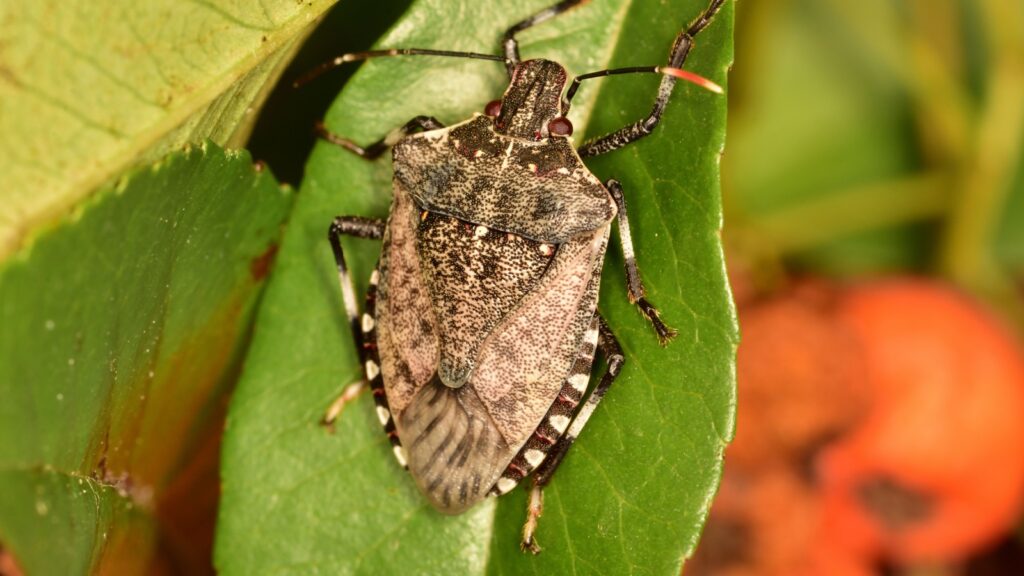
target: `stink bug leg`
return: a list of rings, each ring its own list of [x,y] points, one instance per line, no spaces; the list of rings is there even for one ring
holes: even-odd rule
[[[660,318],[660,312],[646,300],[646,291],[641,279],[634,252],[625,199],[621,185],[617,180],[611,179],[606,182],[605,186],[614,199],[618,209],[619,235],[624,257],[627,281],[627,294],[630,302],[636,304],[642,313],[652,324],[658,336],[660,344],[664,346],[677,335],[677,331],[663,324]]]
[[[379,140],[365,147],[361,147],[348,139],[329,132],[321,122],[316,125],[316,132],[319,137],[331,143],[339,146],[365,159],[370,160],[376,159],[402,139],[410,134],[418,131],[433,130],[443,128],[443,124],[433,117],[421,115],[413,118],[401,127],[394,130]]]
[[[604,320],[599,315],[595,317],[597,332],[597,346],[600,350],[606,364],[606,370],[600,381],[576,414],[568,428],[560,437],[535,472],[528,502],[527,517],[522,533],[521,548],[536,554],[540,552],[535,535],[538,520],[543,511],[543,487],[547,485],[570,448],[583,429],[612,384],[618,376],[625,361],[625,356],[618,341]],[[550,413],[547,419],[549,423],[552,417]]]
[[[366,310],[359,316],[358,304],[340,240],[342,235],[365,239],[382,239],[386,223],[382,220],[348,216],[342,216],[334,219],[328,231],[328,237],[334,256],[347,317],[363,370],[366,379],[346,387],[340,396],[332,403],[323,419],[323,423],[333,429],[333,424],[347,403],[355,399],[367,383],[373,394],[378,417],[392,444],[394,454],[400,465],[405,467],[404,454],[390,414],[379,368],[379,358],[375,343],[374,306],[379,274],[376,268],[372,274],[366,300]]]
[[[642,138],[650,134],[659,123],[678,78],[672,75],[664,75],[661,81],[653,107],[647,117],[607,135],[598,138],[583,145],[578,151],[581,157],[593,156],[613,151]],[[724,4],[725,0],[712,0],[704,12],[677,36],[673,44],[668,61],[668,66],[675,69],[682,67],[694,43],[694,38],[707,27]],[[574,92],[572,86],[569,92]]]
[[[517,41],[515,37],[517,33],[555,17],[589,0],[563,0],[513,25],[505,32],[502,43],[506,61],[507,71],[511,77],[515,67],[521,60]]]
[[[610,69],[577,76],[565,94],[566,70],[556,62],[540,59],[521,61],[515,34],[581,4],[586,0],[564,0],[511,26],[503,35],[503,56],[417,48],[380,50],[344,55],[316,70],[308,78],[340,63],[387,56],[447,56],[504,62],[511,78],[501,100],[486,104],[485,112],[447,128],[430,116],[419,116],[365,148],[318,126],[321,137],[369,161],[393,150],[393,197],[388,221],[351,217],[336,217],[329,232],[348,318],[380,420],[391,441],[395,456],[437,511],[459,514],[489,495],[503,495],[533,474],[522,549],[539,552],[535,535],[546,486],[625,364],[624,352],[597,310],[600,275],[613,221],[617,216],[629,298],[650,322],[663,346],[675,335],[648,300],[635,258],[624,192],[618,180],[601,183],[580,159],[615,150],[650,133],[660,120],[678,77],[715,90],[716,85],[681,69],[698,33],[705,28],[726,0],[712,0],[703,14],[677,35],[667,65]],[[644,119],[576,149],[569,138],[574,128],[566,117],[572,98],[584,79],[635,73],[663,74],[652,112]],[[343,235],[382,240],[381,256],[371,278],[364,312],[360,315],[339,238]],[[587,395],[595,354],[599,349],[607,369]]]

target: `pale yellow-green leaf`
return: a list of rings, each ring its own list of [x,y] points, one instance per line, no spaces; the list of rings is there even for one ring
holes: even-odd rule
[[[186,144],[209,138],[222,145],[242,146],[263,96],[308,30],[335,0],[262,0],[258,2],[235,0],[60,0],[6,0],[0,3],[0,171],[4,185],[0,195],[0,259],[9,256],[34,232],[49,225],[101,185],[124,170]]]

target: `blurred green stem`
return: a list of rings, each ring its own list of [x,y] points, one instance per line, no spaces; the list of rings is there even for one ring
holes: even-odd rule
[[[998,264],[993,251],[994,237],[1000,226],[1019,158],[1024,129],[1024,44],[1018,32],[1019,23],[1024,21],[1024,5],[1018,2],[987,0],[977,4],[983,13],[990,62],[987,71],[983,101],[962,162],[940,255],[940,265],[943,273],[955,282],[988,299],[1018,320],[1024,319],[1024,311],[1012,282]]]
[[[783,254],[803,251],[859,232],[933,218],[943,214],[948,208],[949,175],[941,172],[934,172],[914,175],[903,179],[886,181],[820,196],[785,209],[761,215],[747,223],[742,231],[767,240],[773,250]]]

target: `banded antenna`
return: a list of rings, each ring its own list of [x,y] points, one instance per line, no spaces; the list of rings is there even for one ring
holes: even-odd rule
[[[508,59],[504,57],[481,53],[441,50],[410,48],[404,49],[395,49],[373,50],[344,54],[322,64],[301,77],[293,83],[293,87],[297,88],[304,85],[328,71],[347,63],[365,60],[374,58],[404,56],[435,56],[463,58],[485,60],[506,63]]]
[[[678,68],[662,66],[646,66],[642,67],[629,67],[603,70],[587,73],[574,78],[562,102],[562,109],[563,115],[567,114],[572,100],[578,90],[580,83],[584,80],[608,76],[637,73],[651,73],[669,76],[688,81],[717,94],[723,94],[724,90],[721,86],[714,82],[697,74]]]

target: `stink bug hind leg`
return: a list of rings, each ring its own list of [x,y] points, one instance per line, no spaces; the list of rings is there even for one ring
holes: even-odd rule
[[[565,433],[561,436],[535,472],[528,502],[527,518],[523,526],[521,549],[537,554],[540,550],[535,534],[543,509],[543,489],[550,481],[559,466],[612,384],[617,378],[625,361],[623,350],[603,318],[597,315],[598,338],[597,343],[607,367],[600,381],[579,409]]]
[[[528,499],[527,514],[527,518],[524,524],[522,532],[522,539],[520,545],[521,550],[525,552],[528,551],[534,555],[539,554],[542,550],[536,541],[535,534],[539,519],[542,515],[543,509],[543,488],[535,483],[531,488]]]

